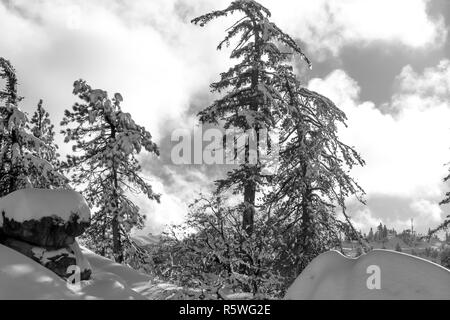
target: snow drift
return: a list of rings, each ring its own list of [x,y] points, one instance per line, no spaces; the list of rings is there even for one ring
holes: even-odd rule
[[[87,258],[93,270],[91,280],[81,281],[79,287],[68,284],[53,272],[27,257],[5,246],[0,245],[0,300],[10,300],[14,299],[27,300],[42,300],[46,299],[57,300],[65,299],[72,300],[132,300],[155,299],[169,299],[173,293],[181,288],[169,284],[157,283],[148,276],[140,273],[128,267],[115,263],[108,259],[101,257],[82,247],[83,256]]]
[[[336,251],[325,252],[312,261],[291,286],[286,295],[285,299],[341,299],[345,300],[354,299],[368,300],[413,299],[450,299],[450,271],[441,266],[420,258],[402,253],[384,250],[374,250],[355,259],[349,258]],[[378,276],[380,285],[373,287],[370,283]]]

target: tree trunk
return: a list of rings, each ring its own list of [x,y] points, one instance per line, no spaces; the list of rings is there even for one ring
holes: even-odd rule
[[[114,216],[112,222],[113,243],[113,252],[116,262],[121,263],[123,262],[123,252],[122,245],[120,237],[120,225],[117,216]]]
[[[244,195],[244,203],[245,207],[243,217],[243,228],[249,236],[253,233],[254,218],[255,212],[255,203],[256,185],[253,181],[252,183],[250,183],[245,186]]]
[[[20,151],[21,151],[21,147],[19,144],[17,129],[13,129],[11,133],[11,166],[9,176],[10,174],[9,187],[8,193],[12,193],[18,189],[19,181],[19,169],[16,162],[15,164],[12,157],[13,150],[12,150],[16,144],[19,146]]]
[[[302,271],[306,267],[310,261],[311,251],[311,240],[313,236],[311,229],[311,225],[312,219],[310,210],[309,206],[311,201],[311,193],[309,189],[306,189],[302,197],[302,220],[300,228],[300,250],[299,254],[302,256],[299,256],[300,260],[296,267],[298,268],[296,274],[297,277]]]
[[[119,201],[117,192],[118,188],[118,183],[117,170],[115,161],[114,156],[112,160],[113,188],[114,186],[113,193],[113,198],[112,200],[114,204],[114,210],[112,222],[113,249],[113,254],[116,262],[121,263],[124,261],[123,250],[121,239],[120,230],[120,223],[118,213],[119,205]],[[115,141],[116,132],[115,128],[110,121],[111,129],[111,136]]]
[[[252,169],[246,169],[251,171],[249,176],[250,180],[245,184],[244,191],[244,205],[245,207],[243,215],[243,221],[242,225],[247,235],[251,235],[253,233],[254,225],[255,207],[256,183],[252,178],[260,172]],[[254,61],[255,67],[252,72],[251,87],[254,92],[258,91],[259,77],[259,73],[257,67],[261,59],[261,51],[259,47],[259,34],[255,22],[253,22],[255,30],[255,48],[256,52]],[[250,141],[246,141],[248,142],[245,147],[245,162],[247,165],[250,164]],[[259,107],[259,102],[257,97],[256,100],[252,101],[250,108],[253,111],[258,111]],[[257,149],[258,147],[258,143],[259,129],[256,127],[250,128],[251,129],[255,129],[257,136]],[[257,160],[259,161],[259,157]]]

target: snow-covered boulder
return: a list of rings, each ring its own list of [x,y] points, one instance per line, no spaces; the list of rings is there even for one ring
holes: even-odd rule
[[[406,254],[387,250],[374,250],[355,259],[346,257],[336,251],[332,251],[321,254],[310,263],[295,281],[288,290],[285,298],[297,300],[312,299],[332,299],[349,300],[353,299],[368,300],[400,300],[413,299],[417,300],[430,299],[450,299],[450,270],[436,264],[420,258]]]
[[[74,243],[76,237],[82,234],[90,224],[90,209],[83,197],[75,191],[67,190],[23,189],[14,192],[0,199],[0,228],[3,237],[7,237],[27,242],[38,246],[54,248],[63,248]]]

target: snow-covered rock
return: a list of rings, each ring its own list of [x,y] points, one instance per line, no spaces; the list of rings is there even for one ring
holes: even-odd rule
[[[381,299],[385,300],[394,299],[450,299],[450,270],[421,258],[397,252],[384,250],[374,250],[355,259],[349,258],[336,251],[332,251],[322,254],[312,261],[290,287],[286,295],[286,299],[359,299],[364,300]]]
[[[52,216],[60,218],[62,222],[67,222],[72,220],[73,216],[77,216],[80,222],[90,222],[90,210],[88,205],[84,198],[79,193],[72,190],[55,190],[28,188],[13,192],[0,199],[0,211],[4,211],[7,218],[12,218],[17,222],[22,222],[32,220],[38,220],[44,217],[50,217]],[[0,218],[0,227],[2,222]]]
[[[74,243],[76,237],[83,233],[90,223],[90,209],[83,197],[77,192],[69,190],[56,190],[34,189],[30,188],[16,191],[0,199],[0,226],[1,232],[5,236],[24,241],[43,247],[62,248]]]

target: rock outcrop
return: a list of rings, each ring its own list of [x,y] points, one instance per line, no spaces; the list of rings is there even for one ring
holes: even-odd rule
[[[75,238],[83,233],[90,224],[90,210],[82,196],[74,191],[63,190],[24,189],[12,193],[0,199],[0,242],[38,262],[64,279],[70,278],[71,274],[70,266],[78,265],[82,281],[89,279],[92,272],[88,262],[83,256]]]
[[[73,244],[75,241],[75,237],[82,235],[89,225],[89,222],[79,221],[79,217],[77,215],[73,215],[68,221],[64,221],[60,218],[56,216],[48,217],[43,217],[38,220],[33,219],[21,222],[15,221],[13,217],[9,218],[5,216],[5,212],[2,212],[3,222],[3,227],[2,227],[4,236],[14,238],[45,247],[56,248],[61,248]]]

